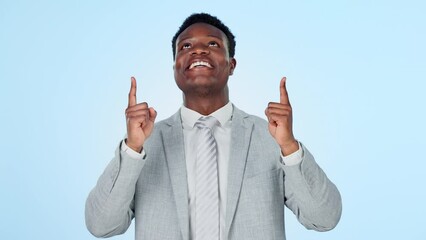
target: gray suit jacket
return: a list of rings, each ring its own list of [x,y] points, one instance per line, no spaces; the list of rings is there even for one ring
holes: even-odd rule
[[[255,116],[249,115],[234,107],[232,122],[231,144],[232,144],[229,162],[226,219],[226,235],[229,240],[238,239],[281,239],[285,239],[284,218],[284,205],[291,209],[299,220],[306,228],[321,231],[329,230],[335,227],[341,217],[341,199],[338,190],[316,163],[313,157],[303,145],[304,155],[301,163],[294,166],[284,166],[280,160],[280,148],[268,132],[267,122]],[[150,137],[144,145],[146,160],[134,160],[118,147],[115,156],[100,177],[95,187],[89,194],[86,204],[86,225],[92,234],[99,237],[107,237],[124,233],[135,216],[136,239],[145,240],[189,239],[188,191],[182,125],[179,111],[171,117],[157,123]]]

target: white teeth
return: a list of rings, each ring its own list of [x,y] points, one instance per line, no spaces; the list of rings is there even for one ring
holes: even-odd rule
[[[195,68],[193,67],[204,66],[209,68],[213,68],[212,67],[209,63],[202,61],[199,61],[192,63],[189,68],[190,69]]]

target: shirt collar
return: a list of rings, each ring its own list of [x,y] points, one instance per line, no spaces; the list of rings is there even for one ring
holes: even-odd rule
[[[231,119],[233,110],[233,106],[231,102],[228,102],[226,105],[219,109],[209,115],[215,117],[219,122],[221,127],[222,126],[223,126]],[[181,110],[180,108],[181,114],[181,116],[183,124],[192,128],[198,120],[200,117],[205,116],[201,114],[182,105]]]

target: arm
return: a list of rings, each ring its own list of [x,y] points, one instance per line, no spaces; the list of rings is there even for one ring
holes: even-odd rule
[[[87,199],[85,212],[86,222],[87,229],[95,236],[100,237],[108,237],[124,233],[129,226],[134,216],[133,201],[136,183],[142,168],[146,160],[132,158],[122,147],[123,141],[115,152],[115,156],[108,165],[99,179],[95,187],[90,193]]]
[[[302,154],[301,160],[291,165],[285,164],[285,160],[280,164],[284,171],[285,203],[295,214],[300,222],[307,228],[322,231],[330,230],[336,226],[340,218],[342,208],[340,195],[335,185],[330,181],[322,170],[316,163],[313,157],[306,148],[301,145],[302,149],[299,149],[299,145],[294,137],[292,129],[292,110],[286,88],[286,78],[284,77],[280,83],[280,103],[270,102],[265,111],[269,123],[268,127],[269,131],[281,148],[282,155],[287,156],[292,154],[301,150]]]
[[[307,229],[314,229],[318,231],[327,231],[333,229],[339,222],[342,210],[342,205],[340,193],[336,187],[327,177],[323,170],[318,166],[310,152],[301,144],[303,152],[302,160],[298,163],[294,165],[286,165],[282,164],[281,166],[284,171],[285,201],[286,206],[295,214],[299,222],[304,225]]]
[[[149,137],[153,130],[156,113],[153,108],[149,108],[147,103],[136,103],[136,80],[132,77],[129,95],[128,107],[126,111],[127,135],[126,143],[122,142],[115,152],[115,156],[100,177],[95,187],[90,193],[86,202],[86,207],[85,214],[87,227],[92,234],[98,237],[107,237],[123,233],[127,230],[134,216],[134,199],[136,184],[141,171],[145,163],[143,158],[133,157],[142,151],[145,140]],[[130,155],[132,151],[136,151],[131,155]]]

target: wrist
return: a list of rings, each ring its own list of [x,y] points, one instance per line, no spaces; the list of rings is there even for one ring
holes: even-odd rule
[[[138,153],[141,153],[143,148],[143,146],[136,146],[132,144],[127,141],[127,137],[125,140],[125,143],[129,148]]]
[[[287,156],[299,150],[299,145],[298,141],[294,139],[294,140],[291,141],[287,143],[280,145],[281,151],[283,155],[283,156]]]

